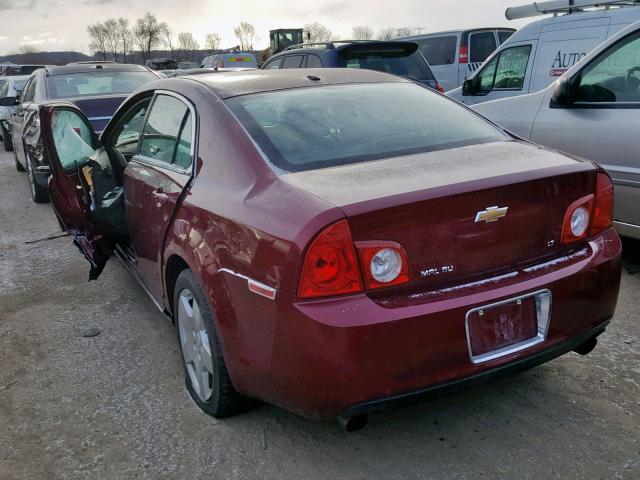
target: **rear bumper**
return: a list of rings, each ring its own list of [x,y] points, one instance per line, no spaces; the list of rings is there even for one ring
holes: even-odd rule
[[[354,416],[374,412],[386,411],[400,408],[421,402],[452,394],[526,370],[534,367],[570,352],[586,342],[597,337],[604,332],[610,321],[606,321],[601,325],[575,336],[560,344],[513,362],[463,378],[441,384],[430,386],[424,389],[391,397],[366,402],[351,406],[341,413],[340,417],[348,419]]]
[[[231,378],[237,390],[308,417],[319,418],[351,415],[426,398],[438,391],[460,388],[541,363],[571,350],[588,339],[602,332],[607,322],[614,314],[619,289],[621,242],[615,231],[610,229],[564,256],[539,264],[522,267],[512,273],[478,282],[415,294],[376,298],[363,294],[337,298],[302,302],[279,292],[275,302],[265,299],[259,306],[243,280],[230,277],[226,279],[235,313],[233,339],[225,332],[223,346]],[[465,326],[466,313],[473,309],[544,289],[551,290],[553,301],[549,327],[544,341],[528,348],[481,363],[473,363],[470,357]]]

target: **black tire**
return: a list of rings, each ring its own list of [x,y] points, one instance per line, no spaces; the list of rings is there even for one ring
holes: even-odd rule
[[[17,156],[15,150],[14,151],[14,159],[16,170],[19,172],[24,172],[25,170],[25,168],[20,163],[17,158]]]
[[[5,151],[13,151],[13,145],[11,136],[3,130],[2,133],[3,139],[3,143]]]
[[[26,158],[28,178],[31,194],[32,200],[36,203],[46,203],[49,201],[49,197],[48,188],[44,187],[37,183],[34,177],[33,173],[32,164],[28,154],[27,153]]]
[[[176,329],[178,342],[182,356],[182,360],[187,388],[192,398],[201,409],[208,414],[218,418],[228,417],[245,410],[251,402],[246,398],[238,394],[235,390],[228,374],[215,325],[214,315],[199,282],[191,271],[187,269],[181,272],[175,284],[174,297],[174,319],[176,323]],[[204,400],[200,397],[192,383],[185,359],[178,312],[181,293],[185,290],[189,291],[194,299],[198,304],[207,333],[213,366],[213,371],[209,378],[210,385],[212,392],[209,400]]]

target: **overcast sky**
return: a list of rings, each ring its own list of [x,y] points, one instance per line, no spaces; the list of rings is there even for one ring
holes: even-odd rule
[[[0,0],[0,55],[17,51],[21,44],[35,44],[42,50],[76,50],[88,53],[86,25],[112,17],[125,16],[132,22],[149,11],[170,25],[176,33],[182,31],[192,32],[201,43],[207,33],[216,32],[222,36],[222,48],[230,47],[238,43],[233,34],[233,26],[244,20],[254,24],[258,37],[254,48],[265,48],[268,44],[268,30],[278,28],[297,28],[316,21],[326,25],[335,35],[345,39],[351,37],[351,27],[358,25],[368,25],[376,32],[382,28],[419,27],[425,32],[471,27],[502,26],[520,27],[532,20],[508,21],[504,18],[505,7],[530,3],[526,0],[459,0],[397,0],[390,2],[363,0],[340,1],[336,0],[246,0],[224,1],[200,0]]]

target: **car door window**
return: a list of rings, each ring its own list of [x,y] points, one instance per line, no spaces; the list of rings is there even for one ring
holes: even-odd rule
[[[307,57],[306,68],[320,68],[322,67],[322,63],[321,58],[317,56],[312,54],[308,54]]]
[[[173,160],[174,152],[184,118],[188,111],[187,106],[180,100],[174,97],[166,95],[158,95],[152,106],[144,129],[141,143],[140,154],[145,157],[161,162],[171,164]]]
[[[34,98],[36,79],[35,81],[35,77],[32,77],[27,84],[24,89],[20,99],[21,103],[32,102]]]
[[[496,50],[496,39],[493,31],[473,33],[470,36],[470,63],[482,63]]]
[[[500,89],[513,90],[522,90],[532,45],[525,45],[505,49],[497,55],[492,58],[490,62],[486,65],[478,75],[479,77],[478,83],[480,92],[486,93],[492,90]]]
[[[94,152],[92,141],[92,135],[91,131],[84,120],[76,112],[69,110],[62,110],[54,112],[51,125],[54,143],[56,148],[58,158],[64,171],[72,171],[82,165],[86,164]]]
[[[302,64],[302,60],[304,59],[304,55],[292,55],[285,57],[282,66],[283,69],[285,69],[300,68]]]
[[[640,34],[635,34],[619,42],[583,70],[579,84],[577,100],[583,102],[600,102],[633,103],[640,102],[640,54]]]
[[[3,98],[8,96],[8,88],[9,84],[8,80],[0,80],[0,98]]]
[[[114,128],[113,139],[111,143],[111,149],[117,152],[127,162],[135,155],[143,128],[145,118],[151,99],[147,98],[133,106],[129,112],[127,112],[118,125]]]
[[[279,69],[281,66],[282,62],[282,58],[279,58],[267,64],[264,68],[265,69]]]
[[[190,112],[187,112],[186,116],[183,122],[176,147],[174,165],[184,170],[188,170],[191,164],[192,154],[192,149],[193,127],[192,116]]]

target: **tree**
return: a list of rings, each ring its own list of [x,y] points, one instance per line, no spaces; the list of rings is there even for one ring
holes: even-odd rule
[[[120,45],[120,41],[118,29],[118,21],[114,18],[110,18],[105,21],[102,26],[104,30],[105,40],[106,47],[113,56],[114,61],[117,61],[117,58]]]
[[[106,60],[107,50],[108,49],[106,32],[103,24],[99,22],[87,26],[87,32],[89,39],[89,47],[93,53],[97,54],[101,54],[104,60]]]
[[[215,51],[220,49],[221,40],[221,36],[217,33],[206,34],[205,45],[205,46],[208,50]]]
[[[373,38],[374,34],[373,30],[368,26],[357,26],[353,27],[352,32],[352,38],[355,40],[369,40]]]
[[[120,46],[122,54],[122,62],[126,64],[126,58],[127,54],[131,51],[131,47],[133,40],[133,35],[129,26],[129,20],[123,17],[117,18],[117,30],[119,38]]]
[[[145,58],[150,59],[152,49],[160,45],[168,27],[166,23],[160,23],[154,15],[148,12],[145,16],[137,20],[134,29],[134,34],[143,56],[143,61]]]
[[[413,29],[408,27],[404,27],[400,28],[396,28],[394,34],[394,38],[399,38],[408,37],[412,35],[413,35]]]
[[[173,30],[167,25],[165,29],[162,32],[162,37],[161,39],[163,44],[166,48],[170,50],[172,60],[174,57]]]
[[[239,26],[234,27],[234,33],[240,42],[240,46],[241,50],[253,50],[253,41],[257,39],[253,25],[247,22],[241,22]]]
[[[183,53],[188,53],[189,60],[193,60],[194,52],[200,48],[198,43],[190,32],[180,32],[178,35],[178,47]]]
[[[304,35],[303,35],[307,42],[315,43],[328,42],[332,39],[333,35],[331,31],[325,26],[317,22],[313,22],[315,23],[305,25],[304,30]]]

